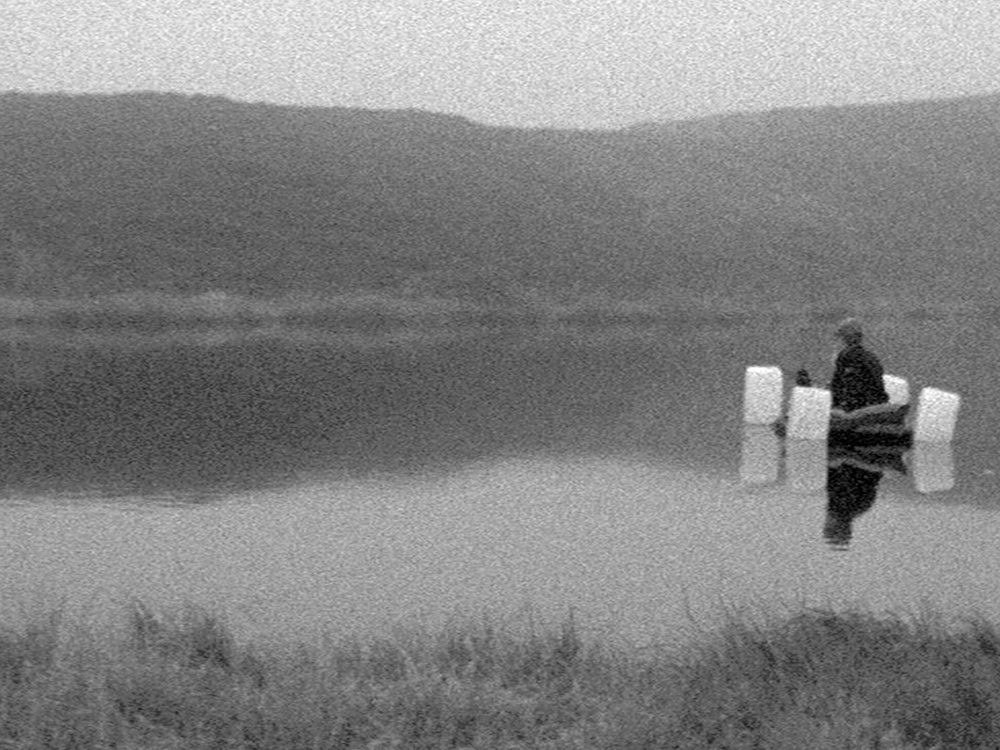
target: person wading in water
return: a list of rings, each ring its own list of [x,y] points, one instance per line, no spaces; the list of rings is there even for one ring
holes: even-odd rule
[[[864,407],[887,403],[890,399],[884,385],[883,368],[877,356],[863,346],[863,334],[860,322],[854,318],[847,318],[838,325],[835,334],[844,344],[835,356],[833,377],[830,384],[832,415],[844,417],[851,412]],[[796,373],[795,383],[799,386],[813,386],[812,380],[807,370],[803,368]]]
[[[836,356],[833,378],[830,385],[833,409],[850,412],[860,408],[889,402],[889,396],[885,389],[883,378],[884,371],[878,357],[862,346],[863,336],[860,322],[852,317],[840,322],[836,330],[837,337],[842,340],[843,346]]]

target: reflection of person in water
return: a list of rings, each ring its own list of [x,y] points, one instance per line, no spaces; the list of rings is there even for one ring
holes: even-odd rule
[[[863,468],[855,463],[845,461],[831,464],[828,468],[827,481],[827,513],[823,533],[828,543],[836,549],[846,550],[852,535],[852,525],[855,518],[871,508],[876,498],[877,488],[882,476],[881,472]]]

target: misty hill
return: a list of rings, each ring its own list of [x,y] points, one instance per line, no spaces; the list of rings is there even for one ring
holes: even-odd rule
[[[871,106],[792,110],[643,125],[620,131],[569,131],[498,128],[427,112],[284,107],[166,94],[87,96],[5,94],[0,100],[0,295],[64,296],[140,290],[186,294],[215,291],[258,296],[372,290],[411,295],[456,296],[497,301],[593,294],[684,303],[712,300],[834,305],[876,299],[912,303],[990,299],[1000,275],[1000,97]]]

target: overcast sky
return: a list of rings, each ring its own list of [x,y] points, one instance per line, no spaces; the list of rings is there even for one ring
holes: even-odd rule
[[[688,117],[726,111],[869,101],[952,97],[1000,90],[1000,0],[228,0],[4,0],[0,9],[0,90],[98,92],[150,90],[220,94],[251,101],[386,108],[416,108],[459,114],[486,123],[582,127],[613,127],[653,119]]]

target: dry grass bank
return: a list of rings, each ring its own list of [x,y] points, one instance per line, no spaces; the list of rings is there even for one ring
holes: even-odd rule
[[[754,622],[736,616],[682,652],[652,648],[640,652],[584,641],[571,619],[549,631],[495,625],[484,619],[445,627],[435,633],[415,630],[368,640],[333,640],[322,646],[257,647],[236,642],[221,619],[194,608],[167,616],[135,603],[127,614],[126,637],[114,637],[63,624],[57,615],[0,636],[0,748],[390,748],[812,748],[994,748],[1000,746],[1000,636],[993,625],[979,620],[948,630],[930,616],[906,619],[864,613],[800,610]]]

